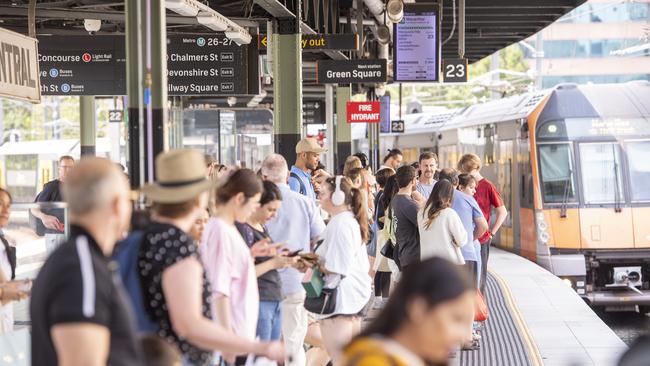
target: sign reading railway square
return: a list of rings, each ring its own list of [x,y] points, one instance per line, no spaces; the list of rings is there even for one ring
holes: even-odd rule
[[[193,35],[168,35],[168,95],[207,95],[230,94],[248,94],[247,47],[238,45],[222,34],[208,36],[204,35],[199,36]]]
[[[369,83],[386,82],[387,78],[387,66],[386,59],[377,59],[373,60],[365,59],[356,59],[352,60],[321,60],[317,61],[317,82],[322,84],[333,83]]]

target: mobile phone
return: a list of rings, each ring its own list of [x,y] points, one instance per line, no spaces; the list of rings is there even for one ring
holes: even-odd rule
[[[287,257],[294,257],[298,255],[301,251],[302,250],[297,250],[293,252],[290,252],[288,255],[287,253]]]

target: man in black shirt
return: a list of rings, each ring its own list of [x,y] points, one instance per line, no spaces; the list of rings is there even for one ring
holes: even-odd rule
[[[397,258],[396,262],[402,271],[406,267],[416,262],[420,261],[420,244],[419,231],[417,221],[417,213],[419,209],[418,203],[412,197],[414,188],[417,183],[416,170],[411,166],[402,166],[397,170],[396,175],[399,190],[391,202],[392,222],[396,239]]]
[[[45,208],[41,209],[33,209],[29,212],[36,218],[35,228],[38,235],[41,236],[45,234],[60,234],[64,232],[64,210],[60,208]],[[66,179],[68,172],[74,167],[75,161],[73,157],[66,155],[59,158],[58,174],[58,178],[47,183],[43,186],[43,190],[39,192],[35,200],[37,202],[62,202],[61,185]]]
[[[110,161],[99,158],[88,158],[79,163],[68,175],[62,187],[63,196],[68,204],[69,218],[71,223],[69,239],[51,254],[45,263],[33,285],[30,312],[32,323],[31,344],[33,365],[140,365],[141,361],[130,305],[108,258],[112,252],[116,241],[127,228],[131,212],[128,196],[128,186],[123,173]]]

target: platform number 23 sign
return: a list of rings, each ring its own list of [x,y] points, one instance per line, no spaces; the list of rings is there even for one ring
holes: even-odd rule
[[[467,82],[468,78],[468,64],[467,59],[443,59],[443,77],[445,83],[454,83]]]

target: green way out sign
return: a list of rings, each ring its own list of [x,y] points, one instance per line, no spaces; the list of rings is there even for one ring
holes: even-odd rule
[[[301,34],[301,46],[304,51],[313,50],[320,50],[324,49],[339,50],[357,50],[359,46],[359,41],[357,33],[346,33],[342,34]],[[265,50],[268,46],[268,39],[267,35],[260,35],[259,40],[259,50]]]

